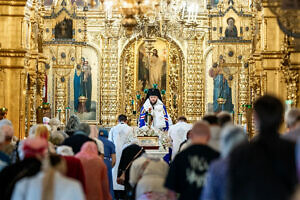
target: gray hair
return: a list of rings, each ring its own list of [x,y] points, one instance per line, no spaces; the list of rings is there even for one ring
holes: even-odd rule
[[[285,119],[285,122],[288,128],[290,128],[296,125],[298,121],[299,123],[300,119],[300,109],[294,108],[290,109],[287,113],[286,111]]]
[[[223,158],[227,157],[232,150],[239,144],[243,142],[247,141],[246,134],[240,127],[230,124],[229,124],[225,126],[221,132],[221,155]]]
[[[78,131],[82,131],[83,132],[88,136],[90,135],[90,128],[89,124],[85,123],[80,123],[78,129]]]
[[[35,137],[36,129],[38,125],[34,125],[30,127],[28,137],[30,138],[34,138]]]
[[[11,121],[6,119],[2,119],[1,121],[0,119],[0,128],[3,126],[7,126],[5,125],[13,127],[13,125]]]
[[[57,131],[53,131],[55,132],[52,132],[50,138],[50,142],[55,145],[58,146],[62,144],[65,138],[64,137],[61,132]]]
[[[63,145],[56,148],[58,149],[56,150],[57,154],[64,156],[73,156],[74,154],[74,153],[71,147]]]
[[[54,126],[59,127],[61,125],[61,121],[60,123],[59,119],[55,118],[51,118],[53,119],[50,119],[49,124],[52,128]]]
[[[80,119],[75,115],[71,115],[65,128],[66,131],[73,131],[78,130],[79,125],[80,123]]]

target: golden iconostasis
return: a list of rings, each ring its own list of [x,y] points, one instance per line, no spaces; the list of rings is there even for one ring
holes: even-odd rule
[[[146,95],[145,90],[154,86],[160,89],[169,113],[175,123],[178,116],[185,115],[190,122],[200,119],[206,113],[225,111],[232,113],[236,122],[252,132],[252,105],[255,99],[263,94],[270,93],[277,95],[290,107],[300,105],[299,74],[300,59],[299,52],[295,50],[295,39],[284,34],[278,26],[276,17],[265,4],[259,8],[252,5],[250,1],[232,0],[221,2],[196,2],[197,9],[190,13],[187,5],[178,16],[178,20],[171,15],[169,20],[164,20],[168,15],[158,17],[149,11],[146,16],[150,20],[144,21],[136,15],[136,26],[128,24],[132,18],[124,13],[119,14],[115,7],[108,9],[107,5],[97,1],[92,5],[79,1],[59,0],[58,1],[32,2],[22,5],[0,5],[1,10],[10,8],[14,14],[7,13],[0,23],[1,27],[23,27],[16,30],[10,29],[0,32],[0,44],[0,106],[8,108],[7,118],[12,120],[15,126],[17,136],[24,137],[30,126],[40,120],[37,112],[38,108],[47,108],[47,115],[60,118],[63,124],[72,113],[78,115],[81,120],[93,124],[110,127],[116,123],[118,114],[124,113],[130,117],[131,125],[135,125],[142,104]],[[173,1],[173,6],[180,1]],[[18,9],[23,6],[23,11]]]

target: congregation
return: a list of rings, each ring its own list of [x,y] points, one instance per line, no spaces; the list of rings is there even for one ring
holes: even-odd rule
[[[270,95],[265,95],[256,100],[253,106],[253,117],[257,133],[250,141],[247,133],[240,127],[234,124],[230,113],[223,112],[216,114],[206,114],[201,121],[190,124],[185,117],[179,117],[176,124],[169,127],[168,134],[172,144],[171,151],[163,158],[153,157],[142,147],[135,140],[132,127],[127,124],[127,117],[123,115],[118,116],[118,124],[109,130],[81,122],[75,114],[71,116],[66,126],[62,128],[58,119],[44,120],[44,124],[35,125],[30,128],[28,137],[23,139],[14,138],[14,127],[8,119],[1,119],[0,124],[0,199],[7,200],[113,200],[206,200],[300,200],[298,185],[300,178],[300,109],[295,108],[285,111],[284,107],[280,100]],[[286,130],[284,134],[279,133],[285,125]]]

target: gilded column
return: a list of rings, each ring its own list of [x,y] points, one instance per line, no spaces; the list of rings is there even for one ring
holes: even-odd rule
[[[115,124],[117,120],[117,115],[119,111],[119,103],[121,100],[120,94],[118,91],[118,84],[120,80],[121,82],[121,77],[118,76],[119,72],[118,67],[118,40],[114,38],[103,38],[103,72],[102,82],[103,80],[101,91],[102,100],[101,105],[102,109],[101,110],[102,113],[100,122],[105,126],[111,126]]]
[[[202,51],[202,45],[201,47],[202,41],[200,40],[194,39],[188,41],[187,56],[186,71],[185,78],[186,76],[185,97],[185,115],[187,115],[188,119],[192,121],[199,120],[202,115],[203,117],[205,108],[204,105],[204,74],[202,56],[203,52]]]

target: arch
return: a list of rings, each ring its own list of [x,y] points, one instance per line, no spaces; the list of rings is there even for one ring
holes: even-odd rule
[[[168,112],[173,118],[177,118],[182,112],[182,102],[184,98],[184,93],[185,81],[184,77],[185,71],[185,56],[180,45],[176,41],[170,37],[156,37],[165,42],[169,45],[170,49],[170,53],[168,57],[167,79],[167,90],[165,102],[168,108]],[[135,98],[136,92],[142,93],[142,90],[136,91],[136,90],[138,86],[137,57],[136,55],[139,43],[142,39],[141,34],[139,37],[135,37],[130,39],[123,45],[119,55],[119,78],[120,76],[119,85],[119,93],[124,101],[120,103],[119,107],[120,113],[125,113],[130,117],[132,108],[128,103]],[[138,111],[139,106],[137,106],[135,111]],[[172,55],[177,55],[173,59]],[[170,60],[175,59],[174,63]],[[174,100],[174,95],[176,97]]]
[[[119,58],[119,62],[125,49],[129,47],[134,41],[137,41],[141,39],[142,38],[143,38],[141,34],[140,34],[137,36],[131,37],[130,39],[126,40],[126,41],[122,47],[120,51]],[[182,50],[183,48],[179,41],[172,37],[168,35],[165,37],[161,37],[157,36],[157,38],[160,38],[166,40],[171,43],[175,44],[178,48],[181,51],[179,52],[183,55],[183,59],[185,62],[186,55],[185,55],[183,50]]]

